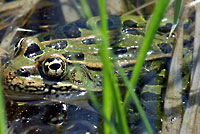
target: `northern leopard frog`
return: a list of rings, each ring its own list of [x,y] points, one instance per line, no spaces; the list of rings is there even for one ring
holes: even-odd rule
[[[13,60],[7,62],[2,69],[2,73],[5,93],[9,95],[19,96],[23,97],[27,95],[37,96],[40,95],[53,95],[63,94],[70,95],[73,93],[85,93],[87,88],[93,91],[102,91],[102,76],[101,71],[102,65],[98,53],[98,46],[95,42],[102,41],[97,35],[93,35],[90,29],[85,28],[88,22],[81,26],[81,23],[78,21],[67,25],[59,27],[51,33],[47,34],[42,34],[30,37],[23,38],[15,45],[15,56]],[[144,27],[146,23],[143,18],[139,17],[127,16],[121,18],[121,23],[119,17],[114,17],[112,15],[108,21],[109,25],[110,45],[109,49],[113,52],[116,59],[115,64],[121,65],[129,76],[136,59],[145,31]],[[166,57],[170,57],[172,49],[172,45],[173,39],[166,40],[167,33],[163,33],[162,27],[156,36],[150,50],[147,54],[147,61],[151,61]],[[153,65],[143,70],[148,70],[154,68],[158,68],[156,62]],[[98,25],[99,21],[97,16],[94,20],[95,20]],[[49,39],[46,41],[43,39]]]

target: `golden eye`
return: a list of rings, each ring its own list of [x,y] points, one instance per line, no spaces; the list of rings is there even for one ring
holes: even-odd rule
[[[42,72],[47,78],[52,79],[61,79],[66,75],[67,71],[67,64],[62,58],[58,57],[51,57],[47,59],[42,62],[42,66],[41,68]]]

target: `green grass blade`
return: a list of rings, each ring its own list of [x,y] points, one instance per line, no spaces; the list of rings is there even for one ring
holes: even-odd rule
[[[175,4],[174,13],[174,19],[173,23],[176,24],[178,23],[179,16],[182,2],[182,0],[175,0]]]
[[[7,129],[5,128],[7,128],[6,123],[5,108],[4,105],[3,92],[2,93],[3,90],[1,82],[2,84],[1,79],[0,77],[0,134],[6,134],[7,133]]]
[[[90,98],[92,101],[94,105],[98,111],[99,113],[103,118],[106,123],[107,121],[107,123],[109,126],[110,132],[114,134],[117,134],[117,129],[116,131],[115,126],[111,123],[113,122],[108,121],[107,118],[104,113],[101,107],[100,108],[100,104],[99,104],[97,99],[93,92],[92,91],[88,91],[88,93],[90,97]]]
[[[166,9],[170,0],[158,0],[155,7],[148,27],[142,44],[138,55],[137,61],[134,67],[134,72],[131,77],[131,79],[130,81],[132,86],[135,87],[136,84],[141,70],[146,56],[147,51],[148,51],[151,44],[153,40],[155,34],[164,15]],[[137,97],[133,91],[131,91],[132,92],[131,94],[132,98],[135,103],[138,110],[140,109],[140,108]],[[143,120],[144,121],[144,124],[148,131],[148,133],[152,133],[152,130],[149,129],[150,127],[149,123]],[[128,100],[129,96],[130,96],[130,91],[129,91],[128,91],[125,98],[125,105]],[[145,117],[142,117],[143,115],[141,112],[140,114],[142,118],[143,119],[145,119]]]
[[[109,125],[109,122],[111,122],[111,101],[107,102],[106,104],[105,101],[102,102],[104,102],[103,107],[103,112],[101,113],[103,113],[105,118],[104,119],[104,132],[106,133],[110,133],[111,129]],[[106,70],[107,69],[109,68],[109,65],[106,66],[105,65],[102,71],[104,76],[103,82],[104,84],[103,101],[104,100],[106,99],[104,98],[109,98],[109,101],[111,97],[111,92],[110,88],[111,88],[109,81],[110,77],[109,74],[111,73],[107,73]],[[87,18],[91,18],[92,16],[91,12],[87,3],[86,0],[80,0],[80,1],[82,5],[83,10]],[[93,33],[98,33],[99,29],[97,29],[93,21],[91,21],[90,25],[92,29],[95,32]],[[97,103],[97,101],[94,96],[91,96],[92,98],[93,103],[96,104],[96,108],[98,106]],[[110,62],[106,60],[108,59],[105,59],[105,62]],[[107,52],[106,55],[109,55]],[[90,95],[92,94],[90,91]],[[105,121],[106,119],[107,121],[107,122]],[[103,46],[105,45],[100,45]]]
[[[112,106],[114,106],[114,110],[116,114],[117,112],[117,119],[116,119],[118,131],[125,134],[129,132],[125,114],[123,110],[123,108],[121,104],[121,96],[118,87],[116,86],[117,84],[115,76],[114,78],[114,73],[111,65],[109,57],[110,57],[110,52],[107,48],[109,45],[109,43],[107,31],[107,22],[105,8],[105,1],[99,1],[99,5],[101,22],[101,32],[100,30],[102,40],[102,44],[100,44],[100,54],[103,65],[103,70],[102,68],[103,74],[103,82],[104,86],[103,97],[103,112],[106,120],[104,123],[104,133],[109,133],[111,132],[110,128],[111,118],[111,114]],[[92,29],[96,32],[94,33],[99,33],[99,31],[98,29],[94,29],[96,28],[94,24],[91,25]],[[91,18],[91,13],[88,13],[89,9],[86,9],[87,17]],[[83,3],[84,2],[86,1],[82,0],[81,3],[86,4],[83,6],[84,11],[85,10],[84,8],[88,8],[87,4]]]
[[[123,110],[123,108],[121,104],[121,97],[119,89],[117,86],[117,82],[112,68],[111,65],[109,57],[110,57],[110,52],[107,48],[109,47],[109,42],[107,30],[107,18],[106,14],[105,1],[103,0],[98,0],[99,9],[100,13],[101,23],[101,28],[103,43],[100,48],[100,54],[103,64],[103,69],[104,83],[103,104],[103,108],[105,112],[109,117],[110,118],[111,117],[111,113],[110,109],[112,105],[113,103],[114,107],[114,110],[116,114],[117,119],[115,120],[118,125],[117,124],[118,130],[118,131],[124,134],[128,134],[129,132],[125,114]],[[105,133],[109,133],[109,125],[108,127],[106,123],[105,126]],[[112,104],[110,100],[111,96],[113,99]],[[105,84],[106,82],[106,86]]]
[[[170,36],[171,36],[175,29],[178,23],[179,19],[180,12],[182,1],[183,0],[175,0],[175,4],[174,13],[174,18],[173,23],[170,33],[169,37]]]
[[[104,78],[103,79],[104,86],[103,97],[103,112],[106,119],[108,122],[107,122],[105,120],[104,123],[104,133],[110,133],[111,130],[110,129],[109,123],[108,123],[109,121],[110,123],[111,121],[111,112],[112,108],[111,110],[112,104],[111,106],[111,101],[106,102],[104,101],[106,98],[110,98],[108,99],[111,100],[113,99],[109,99],[112,97],[111,91],[110,89],[112,88],[110,82],[109,83],[110,79],[110,73],[107,72],[110,72],[106,70],[110,70],[110,63],[108,58],[103,59],[105,60],[103,60],[103,64],[107,63],[103,68],[102,70]],[[91,18],[92,16],[91,12],[88,6],[86,1],[85,0],[81,0],[81,3],[84,11],[87,18]],[[94,23],[95,22],[91,22],[91,25],[90,23],[92,30],[96,33],[98,33],[99,29],[97,29]],[[109,56],[109,52],[107,51],[106,51],[101,54],[103,54],[107,57]],[[103,39],[104,44],[108,44],[107,40],[105,39]],[[106,36],[102,36],[102,38],[106,38]],[[100,46],[103,47],[105,46],[101,44]],[[105,15],[104,17],[106,17]],[[103,32],[102,30],[101,32]]]
[[[109,108],[107,104],[109,101],[109,97],[112,97],[113,99],[112,103],[114,106],[114,110],[116,113],[116,115],[117,119],[115,120],[118,125],[117,124],[118,130],[118,131],[124,134],[128,134],[129,132],[128,126],[127,124],[126,115],[121,104],[122,98],[121,100],[121,95],[119,89],[117,85],[117,81],[114,75],[113,69],[109,59],[110,55],[110,51],[107,49],[109,46],[109,40],[107,30],[107,18],[106,13],[105,0],[98,0],[99,9],[100,9],[101,27],[103,43],[100,48],[100,55],[102,59],[103,65],[105,67],[104,78],[106,74],[107,76],[109,81],[103,81],[110,84],[108,87],[108,88],[104,86],[103,102],[104,108],[105,110]],[[109,93],[110,93],[110,95],[106,94]],[[110,114],[112,113],[107,113]],[[110,73],[110,77],[109,76]],[[105,62],[106,61],[108,62]],[[110,81],[109,79],[110,78]],[[108,91],[109,90],[111,91]],[[105,132],[106,134],[106,131]]]
[[[111,80],[110,82],[112,73],[111,66],[110,62],[108,58],[110,55],[109,51],[107,51],[108,44],[109,44],[107,32],[107,23],[104,21],[107,20],[107,17],[105,13],[102,9],[103,4],[104,0],[100,1],[102,2],[97,1],[99,2],[100,13],[101,23],[101,35],[103,43],[100,44],[100,48],[99,53],[100,51],[101,60],[104,56],[103,65],[103,82],[104,86],[103,95],[103,110],[105,115],[110,122],[111,119],[112,109],[112,104],[113,100],[110,98],[114,97],[112,95],[111,89],[112,87],[111,82],[112,84]],[[110,133],[110,128],[109,124],[106,124],[108,123],[104,121],[104,133]],[[108,100],[109,97],[109,101]]]
[[[106,66],[105,65],[102,71],[104,76],[103,83],[104,81],[104,89],[103,96],[103,100],[105,100],[105,98],[109,98],[109,100],[111,100],[110,98],[112,97],[111,94],[111,85],[109,81],[110,81],[110,73],[106,73],[109,72],[106,70],[110,70],[109,68],[109,60],[106,58],[104,61],[104,65],[106,63],[108,63]],[[109,124],[111,121],[111,101],[107,101],[109,102],[105,103],[105,101],[102,102],[104,102],[103,107],[103,113],[102,111],[104,118],[104,133],[109,133],[111,132],[111,128]],[[91,18],[92,16],[91,12],[88,6],[86,1],[85,0],[81,0],[82,8],[83,6],[83,11],[84,11],[87,18]],[[90,27],[91,25],[91,27],[94,32],[94,33],[98,33],[100,30],[96,27],[94,22],[91,22]],[[109,53],[106,50],[106,52],[102,54],[105,54],[107,58],[109,56]],[[94,100],[94,104],[95,103],[97,104],[95,99],[93,95],[92,100]],[[105,42],[107,42],[105,41],[107,40],[102,40]],[[100,45],[103,46],[104,48],[104,45]],[[105,121],[106,119],[107,121],[107,122]],[[105,36],[104,38],[106,38]],[[108,43],[106,43],[104,43],[106,44]]]
[[[88,5],[86,1],[87,0],[80,0],[84,13],[84,14],[86,17],[87,18],[91,18],[92,16],[92,14]]]

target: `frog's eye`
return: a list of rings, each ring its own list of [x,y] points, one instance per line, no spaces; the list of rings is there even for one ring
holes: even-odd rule
[[[54,79],[56,80],[61,79],[66,75],[67,69],[67,64],[62,58],[58,57],[51,57],[47,59],[42,62],[41,69],[43,75],[46,75],[44,76],[50,79]]]
[[[21,50],[23,40],[25,39],[23,38],[19,40],[15,45],[14,49],[14,53],[15,57],[18,55]]]

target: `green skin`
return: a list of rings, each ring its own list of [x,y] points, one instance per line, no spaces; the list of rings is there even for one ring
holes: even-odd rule
[[[28,37],[21,39],[15,48],[15,55],[14,59],[8,62],[2,67],[1,71],[3,79],[4,89],[5,93],[9,96],[18,96],[22,97],[27,96],[35,97],[42,96],[48,96],[60,94],[70,94],[74,92],[77,94],[84,92],[88,89],[92,91],[98,92],[102,91],[102,77],[101,71],[102,65],[100,59],[98,55],[98,44],[93,43],[86,45],[82,43],[84,39],[85,40],[93,39],[98,41],[99,39],[98,35],[93,35],[91,31],[83,28],[79,28],[83,37],[74,38],[70,39],[63,38],[40,42],[37,38],[41,38],[47,34],[43,33],[34,37]],[[137,56],[138,51],[143,40],[143,37],[145,33],[143,28],[146,22],[140,17],[135,17],[136,18],[135,22],[143,21],[142,24],[138,23],[137,26],[142,28],[127,28],[130,30],[136,30],[141,33],[136,35],[121,32],[121,28],[114,30],[109,31],[110,38],[110,42],[116,42],[118,43],[110,45],[110,49],[117,51],[119,47],[128,50],[124,53],[115,55],[115,59],[118,61],[113,61],[113,64],[117,65],[124,67],[125,72],[129,72],[134,64]],[[174,39],[172,38],[167,40],[165,33],[161,33],[156,35],[156,36],[148,54],[146,61],[150,60],[151,61],[159,59],[165,57],[169,57],[172,55],[169,53],[163,53],[160,49],[157,44],[162,43],[167,43],[171,46]],[[48,46],[58,41],[66,41],[67,45],[65,48],[57,49]],[[34,53],[27,52],[28,49],[34,44],[41,53],[36,52]],[[159,66],[161,65],[152,63],[152,65],[145,69],[150,70],[161,67]],[[122,18],[121,17],[122,23],[127,20],[134,20],[133,16],[126,16]],[[79,53],[85,56],[83,58],[78,58],[72,54]],[[117,30],[121,34],[117,39],[113,39]],[[55,64],[60,66],[55,70],[51,69],[50,65],[55,65]],[[71,58],[69,59],[62,55],[67,52],[71,53],[67,56]],[[57,58],[60,60],[49,61],[48,63],[47,59],[51,59],[52,58]],[[97,20],[98,18],[93,19]],[[109,58],[113,59],[112,57]]]

